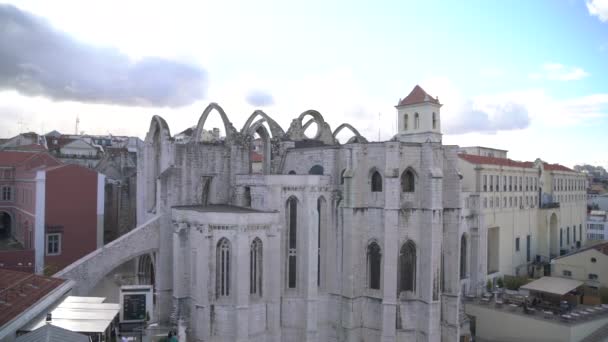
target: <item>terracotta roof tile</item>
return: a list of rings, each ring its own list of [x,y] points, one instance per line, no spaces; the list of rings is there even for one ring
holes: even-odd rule
[[[544,163],[544,169],[548,171],[560,171],[575,172],[575,171],[569,168],[559,164],[552,164]]]
[[[25,311],[65,282],[63,279],[42,276],[29,273],[0,269],[0,328]]]
[[[410,93],[410,94],[403,99],[399,102],[398,106],[409,105],[421,103],[428,102],[439,104],[438,98],[434,98],[427,93],[417,84]]]
[[[512,167],[533,168],[534,166],[534,162],[526,162],[516,161],[506,158],[499,158],[495,157],[483,156],[468,154],[459,154],[459,157],[464,160],[474,164],[486,164],[504,166]]]
[[[0,166],[11,167],[17,166],[26,161],[40,152],[18,151],[0,151]]]

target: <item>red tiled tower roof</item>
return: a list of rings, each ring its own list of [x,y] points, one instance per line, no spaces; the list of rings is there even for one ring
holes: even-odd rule
[[[408,96],[401,100],[397,106],[411,105],[420,103],[429,102],[436,104],[440,104],[437,98],[434,98],[427,93],[417,84],[413,89]]]

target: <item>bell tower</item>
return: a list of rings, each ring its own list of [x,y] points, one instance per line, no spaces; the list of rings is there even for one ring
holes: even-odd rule
[[[429,95],[417,84],[407,97],[399,101],[398,105],[396,106],[398,119],[398,133],[396,136],[399,141],[423,143],[428,141],[433,142],[441,142],[441,130],[440,109],[442,105],[439,102],[438,98],[434,98]]]

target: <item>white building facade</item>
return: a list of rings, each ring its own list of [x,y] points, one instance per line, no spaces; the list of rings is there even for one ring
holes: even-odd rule
[[[608,241],[608,215],[606,211],[600,210],[593,210],[588,214],[586,223],[587,227],[587,236],[589,241],[593,242],[604,241]]]

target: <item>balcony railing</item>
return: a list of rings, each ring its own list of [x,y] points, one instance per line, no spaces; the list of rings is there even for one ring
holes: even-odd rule
[[[552,209],[561,207],[559,202],[549,202],[547,203],[541,203],[540,208],[543,209]]]

